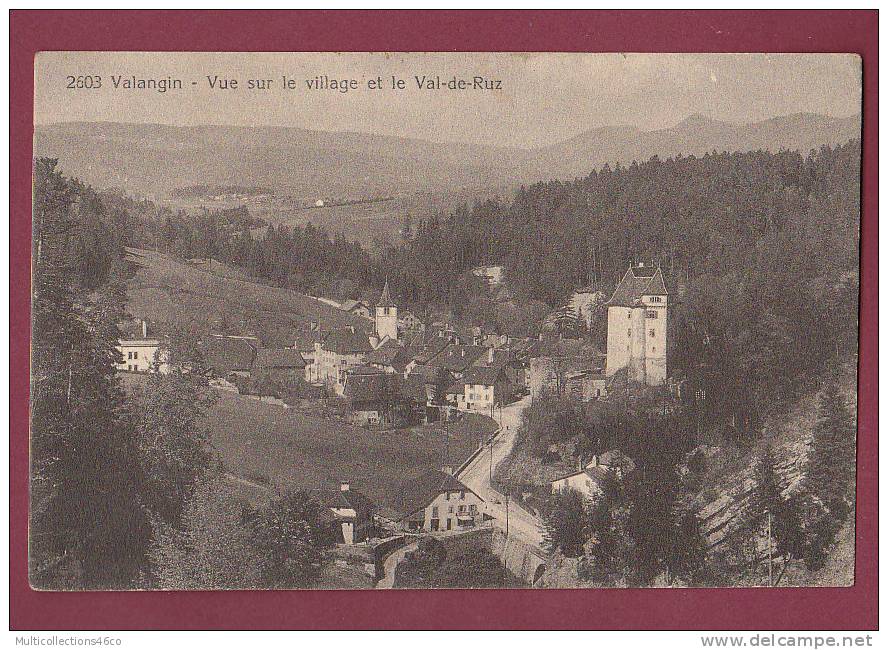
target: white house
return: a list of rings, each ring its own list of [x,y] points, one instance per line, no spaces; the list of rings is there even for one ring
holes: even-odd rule
[[[600,465],[587,466],[583,469],[561,477],[553,481],[551,485],[553,493],[560,492],[570,489],[575,490],[589,499],[595,499],[602,492],[602,485],[608,470],[604,467]]]
[[[140,372],[151,372],[158,371],[166,374],[169,369],[161,351],[161,339],[142,338],[140,339],[120,339],[117,348],[124,359],[116,365],[117,371]]]
[[[347,372],[351,368],[363,365],[365,356],[373,349],[368,336],[352,327],[332,330],[325,335],[322,341],[315,344],[315,357],[309,374],[316,382],[325,384],[339,395],[343,395]]]
[[[665,383],[667,375],[666,359],[667,331],[667,294],[661,269],[641,264],[627,270],[608,303],[608,328],[606,374],[609,378],[623,368],[627,368],[629,381],[652,386],[659,386]]]
[[[410,531],[443,532],[453,532],[477,528],[483,522],[483,499],[452,475],[451,467],[445,467],[441,470],[433,470],[422,475],[402,487],[400,502],[398,508],[401,514],[401,524],[404,529]]]

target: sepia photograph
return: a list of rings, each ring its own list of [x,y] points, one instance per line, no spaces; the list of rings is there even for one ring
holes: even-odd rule
[[[857,54],[417,52],[211,52],[41,51],[34,62],[28,579],[38,591],[127,591],[850,587],[854,585],[861,196],[862,64]]]

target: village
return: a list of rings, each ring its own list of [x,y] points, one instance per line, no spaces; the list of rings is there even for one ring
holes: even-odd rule
[[[357,300],[324,302],[366,323],[326,329],[321,322],[313,321],[307,331],[295,332],[291,346],[267,349],[254,335],[210,335],[200,342],[211,384],[219,392],[237,394],[288,409],[318,413],[382,437],[409,427],[436,426],[441,433],[442,461],[399,489],[398,507],[376,504],[354,484],[359,477],[342,476],[338,487],[314,486],[310,488],[327,511],[327,521],[340,547],[364,548],[368,553],[365,566],[384,584],[391,581],[392,565],[423,536],[445,537],[484,530],[496,535],[506,564],[510,543],[517,572],[531,585],[538,579],[546,558],[539,511],[517,502],[493,480],[495,467],[512,451],[525,408],[545,395],[558,395],[582,403],[602,402],[646,390],[672,403],[681,397],[681,386],[670,380],[666,366],[668,291],[660,265],[630,264],[610,297],[592,287],[580,288],[556,317],[563,318],[565,311],[588,327],[594,317],[607,319],[606,351],[580,336],[572,337],[544,323],[537,338],[514,338],[476,326],[462,327],[440,321],[425,323],[408,309],[400,306],[387,280],[375,304]],[[169,372],[165,337],[152,337],[150,323],[140,320],[132,338],[119,340],[122,360],[117,370],[130,374]],[[622,470],[632,461],[615,449],[595,456],[582,466],[551,481],[551,491],[575,490],[591,499],[599,493],[608,468]],[[448,449],[449,429],[462,424],[478,444],[467,456]],[[476,268],[473,272],[495,291],[504,283],[502,267]],[[353,563],[355,551],[344,551]]]

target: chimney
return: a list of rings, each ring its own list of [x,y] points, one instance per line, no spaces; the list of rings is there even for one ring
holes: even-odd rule
[[[464,348],[460,350],[461,354],[461,358],[462,356],[464,359],[466,352]]]
[[[452,475],[453,475],[453,469],[451,465],[443,465],[442,470],[445,474]]]
[[[142,319],[141,323],[142,333],[142,339],[147,338],[148,334],[148,325],[147,321],[148,320]]]
[[[348,492],[350,489],[350,485],[348,481],[344,481],[340,482],[340,491],[343,492]]]
[[[355,327],[353,326],[349,326],[348,328],[350,332],[350,333],[354,334],[355,332]]]
[[[495,350],[493,347],[489,347],[487,353],[487,359],[488,365],[493,365],[495,358]]]

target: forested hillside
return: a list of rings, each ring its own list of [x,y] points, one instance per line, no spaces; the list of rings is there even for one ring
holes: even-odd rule
[[[855,141],[803,155],[793,152],[730,153],[660,160],[604,169],[572,182],[553,181],[522,188],[510,203],[486,202],[419,225],[416,238],[387,255],[393,286],[409,300],[448,303],[464,291],[464,273],[476,264],[504,264],[509,288],[521,300],[541,300],[554,307],[565,303],[572,290],[593,278],[607,293],[633,260],[662,265],[673,297],[670,373],[691,375],[712,389],[711,407],[750,417],[791,395],[822,371],[827,360],[856,353],[858,275],[860,143]]]

